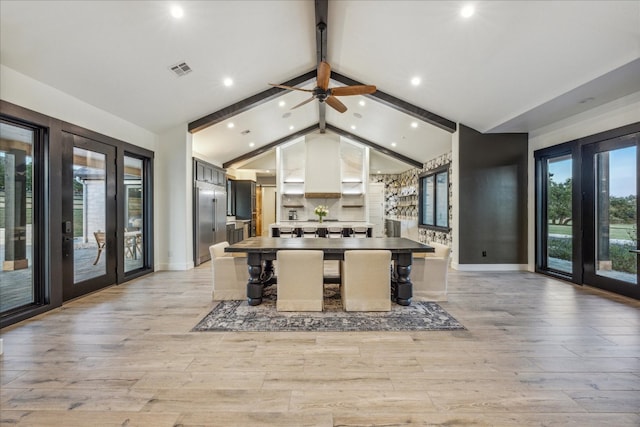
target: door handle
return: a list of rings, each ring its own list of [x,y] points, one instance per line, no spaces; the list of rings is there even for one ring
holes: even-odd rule
[[[635,254],[640,255],[640,250],[629,250],[630,253],[637,253]]]

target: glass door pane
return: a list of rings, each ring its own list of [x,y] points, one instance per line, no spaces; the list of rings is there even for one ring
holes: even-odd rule
[[[106,246],[105,206],[106,202],[106,158],[104,154],[77,147],[73,148],[73,219],[74,241],[74,283],[82,282],[105,274],[106,268],[107,251],[111,249]]]
[[[637,254],[631,251],[638,249],[637,242],[637,148],[635,145],[623,148],[600,152],[595,154],[594,165],[595,186],[594,190],[595,200],[595,246],[594,250],[596,275],[614,279],[632,284],[637,285]]]
[[[35,303],[34,279],[33,214],[35,206],[33,195],[33,149],[35,141],[35,131],[2,121],[0,125],[0,290],[0,312],[4,312]]]
[[[63,205],[63,300],[68,300],[116,283],[117,252],[116,221],[115,148],[77,135],[65,134],[64,139],[65,146],[63,164],[70,165],[63,169]]]
[[[546,163],[547,172],[546,191],[547,199],[545,204],[547,221],[546,250],[546,264],[549,269],[572,274],[573,268],[573,260],[572,201],[572,159],[569,155],[548,159]]]
[[[143,209],[144,203],[143,160],[134,157],[124,156],[125,213],[125,225],[126,223],[124,238],[125,245],[124,250],[124,271],[127,272],[142,268],[144,267],[144,223],[143,225],[144,213]]]

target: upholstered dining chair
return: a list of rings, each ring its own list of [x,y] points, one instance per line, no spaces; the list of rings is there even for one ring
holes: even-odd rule
[[[211,258],[212,282],[212,296],[213,300],[244,300],[247,296],[248,268],[246,254],[242,253],[228,253],[223,250],[230,244],[225,241],[213,245],[209,247]]]
[[[413,258],[410,276],[411,281],[413,285],[413,299],[417,301],[447,301],[447,284],[451,250],[448,246],[434,242],[426,244],[435,248],[435,252],[431,253],[414,253]]]
[[[276,307],[278,311],[323,311],[323,278],[324,274],[323,263],[323,251],[309,250],[279,250],[277,254],[278,274]]]
[[[345,252],[344,260],[341,264],[341,294],[344,311],[390,311],[391,307],[390,289],[390,274],[391,252],[387,250],[354,250]]]

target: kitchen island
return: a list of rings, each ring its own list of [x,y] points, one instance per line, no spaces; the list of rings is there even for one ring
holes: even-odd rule
[[[318,236],[321,237],[326,237],[328,232],[328,227],[338,227],[342,229],[342,237],[349,237],[353,235],[355,227],[365,227],[367,230],[367,237],[372,237],[372,229],[374,224],[362,221],[344,221],[324,220],[321,224],[318,220],[314,221],[290,220],[292,221],[281,221],[277,223],[270,224],[269,229],[270,227],[269,237],[281,237],[280,228],[292,228],[295,236],[301,237],[303,232],[303,228],[310,227],[316,227]]]

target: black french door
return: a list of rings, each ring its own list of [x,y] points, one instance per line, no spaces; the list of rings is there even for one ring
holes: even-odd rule
[[[640,133],[635,133],[583,146],[582,156],[583,169],[583,208],[584,218],[583,247],[584,269],[583,283],[635,298],[640,298],[640,288],[638,277],[640,254],[638,243],[638,189],[640,182],[638,171],[640,164],[640,154],[638,149]]]
[[[536,165],[536,271],[580,284],[586,284],[640,300],[640,287],[638,273],[640,265],[640,247],[638,243],[638,212],[640,208],[638,193],[640,186],[640,122],[541,150],[535,151]]]
[[[63,301],[68,300],[116,283],[117,252],[116,247],[116,184],[115,147],[73,134],[63,132],[62,209],[62,239]]]

